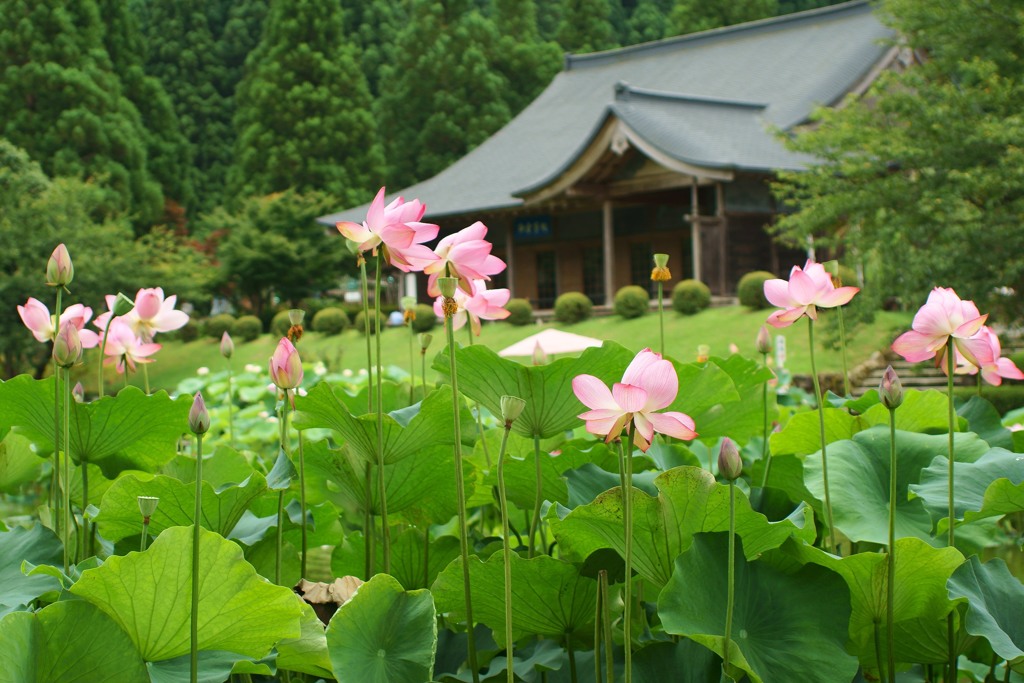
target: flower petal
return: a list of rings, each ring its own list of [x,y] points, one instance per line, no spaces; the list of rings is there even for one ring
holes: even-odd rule
[[[792,275],[789,282],[789,291],[791,296],[796,303],[803,306],[814,303],[818,296],[820,289],[819,284],[811,276],[800,270],[796,270]]]
[[[616,403],[622,408],[624,412],[633,413],[640,412],[644,407],[648,398],[647,392],[642,387],[619,383],[613,384],[612,395]]]
[[[655,430],[659,433],[679,439],[684,440],[691,440],[697,437],[697,433],[693,430],[695,426],[692,418],[685,414],[680,412],[668,412],[664,413],[648,413],[647,417],[653,425]]]
[[[674,367],[670,361],[660,359],[644,368],[638,383],[649,394],[643,410],[648,411],[660,410],[671,404],[675,399],[678,393],[678,378]]]
[[[796,305],[796,301],[790,296],[788,284],[786,280],[780,279],[771,279],[764,282],[764,294],[766,299],[773,305],[782,308],[789,308]]]
[[[623,383],[635,386],[642,386],[641,379],[644,371],[652,364],[662,359],[660,354],[652,352],[650,348],[645,348],[638,353],[631,362],[624,373],[622,380]]]
[[[929,348],[936,337],[923,334],[917,331],[911,330],[900,335],[892,344],[892,350],[910,362],[919,362],[931,358],[935,356],[935,351]]]
[[[614,398],[608,387],[599,379],[591,375],[583,374],[575,377],[572,381],[573,392],[583,404],[592,409],[610,409],[624,412]]]

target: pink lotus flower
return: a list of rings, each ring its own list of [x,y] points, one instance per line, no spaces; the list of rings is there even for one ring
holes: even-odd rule
[[[1009,379],[1024,380],[1024,373],[1008,358],[1002,357],[1001,346],[998,336],[992,329],[984,325],[975,337],[984,340],[989,348],[991,359],[983,362],[980,368],[967,360],[957,351],[956,356],[957,367],[954,374],[964,374],[975,375],[980,371],[983,380],[994,386],[1000,386],[1003,378]]]
[[[460,289],[456,289],[453,297],[458,307],[452,319],[453,330],[459,329],[466,324],[467,317],[471,325],[474,335],[479,336],[481,332],[481,320],[500,320],[508,317],[511,313],[503,308],[508,302],[510,298],[510,291],[504,288],[492,290],[487,290],[485,280],[473,280],[473,293],[470,297]],[[443,317],[442,298],[437,298],[434,303],[435,314],[439,317]]]
[[[488,228],[482,223],[478,221],[453,234],[441,239],[434,250],[439,259],[428,265],[424,270],[429,276],[427,294],[435,297],[441,294],[437,284],[437,278],[446,275],[459,279],[459,288],[471,296],[473,292],[472,280],[490,280],[489,276],[502,272],[506,266],[505,262],[490,254],[493,245],[484,239]]]
[[[300,385],[303,379],[303,370],[298,352],[290,340],[284,336],[280,341],[270,360],[269,369],[273,384],[284,390],[294,389]]]
[[[934,357],[936,365],[946,370],[945,355],[948,339],[953,338],[954,347],[967,361],[978,367],[995,362],[989,340],[977,336],[989,316],[980,314],[973,301],[962,301],[953,289],[937,287],[930,293],[926,303],[917,312],[912,323],[912,330],[900,335],[891,346],[893,350],[910,362],[920,362]]]
[[[809,259],[802,270],[798,265],[792,268],[789,281],[778,279],[767,280],[764,284],[764,293],[767,300],[773,305],[785,309],[772,313],[766,322],[778,328],[787,327],[806,314],[811,320],[817,320],[817,308],[831,308],[847,304],[860,289],[848,286],[836,288],[830,276],[821,264]]]
[[[578,415],[586,422],[586,429],[589,433],[606,436],[606,443],[616,437],[633,422],[633,443],[645,453],[650,447],[654,432],[689,441],[697,436],[692,418],[680,412],[655,413],[670,405],[678,394],[678,380],[673,364],[649,349],[644,349],[635,357],[626,370],[620,383],[614,384],[611,391],[596,377],[585,374],[576,376],[572,383],[575,396],[591,410]]]
[[[162,288],[140,288],[135,298],[133,308],[120,318],[130,326],[133,331],[145,341],[152,341],[155,334],[175,330],[185,326],[189,319],[188,314],[175,309],[177,295],[172,295],[165,298]],[[108,310],[97,317],[94,323],[100,330],[104,329],[117,303],[117,297],[113,295],[105,295]]]
[[[117,318],[111,323],[104,349],[106,364],[115,364],[117,373],[122,374],[126,371],[125,366],[135,372],[137,363],[148,363],[153,362],[151,356],[162,348],[162,345],[145,341],[133,331],[129,324],[121,318]]]
[[[37,340],[41,342],[53,341],[56,334],[55,322],[46,305],[34,298],[29,298],[24,306],[17,306],[18,313],[23,322]],[[81,304],[73,304],[65,309],[60,317],[60,324],[71,323],[78,330],[81,343],[83,348],[91,348],[97,346],[100,337],[94,332],[84,329],[86,324],[92,315],[92,309]]]
[[[72,322],[66,321],[61,324],[60,329],[55,337],[52,354],[53,358],[59,367],[68,368],[76,364],[81,360],[83,348],[78,330]]]
[[[426,208],[418,199],[406,203],[400,196],[385,207],[384,202],[385,188],[381,187],[369,208],[366,219],[362,224],[344,221],[337,223],[337,229],[348,239],[357,243],[359,251],[372,251],[375,255],[377,247],[383,245],[385,259],[393,266],[405,272],[419,271],[438,259],[434,252],[422,244],[436,238],[439,230],[438,225],[420,222]]]

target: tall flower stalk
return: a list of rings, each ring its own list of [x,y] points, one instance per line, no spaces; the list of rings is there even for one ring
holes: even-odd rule
[[[655,264],[651,274],[651,280],[657,283],[658,299],[660,353],[665,354],[664,327],[664,295],[663,288],[664,282],[671,280],[671,273],[667,266],[669,254],[659,253],[653,256]]]
[[[762,462],[764,469],[761,485],[762,490],[767,486],[771,464],[769,456],[769,417],[768,388],[770,380],[766,380],[762,388],[763,424]],[[761,354],[763,365],[767,368],[768,355],[771,350],[771,339],[767,327],[761,326],[756,339],[756,350]]]
[[[159,498],[150,496],[137,496],[137,500],[142,518],[142,526],[140,546],[140,552],[145,551],[147,543],[148,530],[150,523],[151,517],[155,512],[158,506]]]
[[[465,603],[466,607],[468,662],[474,683],[479,683],[479,674],[478,670],[471,599],[471,585],[470,581],[468,533],[461,444],[460,405],[457,376],[456,348],[453,319],[458,307],[454,297],[458,282],[456,278],[443,277],[437,280],[443,300],[442,304],[448,348],[453,405],[454,455],[458,521],[460,533],[460,553],[462,564]]]
[[[426,364],[426,359],[427,351],[432,342],[433,336],[428,333],[420,333],[418,337],[420,344],[421,366],[421,377],[424,399],[427,393]]]
[[[826,520],[829,530],[829,551],[836,552],[836,541],[827,470],[827,448],[824,421],[824,403],[815,363],[813,322],[817,320],[818,309],[839,307],[849,302],[860,289],[855,287],[836,287],[831,277],[822,265],[809,259],[802,270],[799,266],[793,267],[789,280],[773,279],[764,282],[764,293],[767,301],[781,309],[772,313],[767,320],[768,324],[779,328],[786,327],[806,315],[808,321],[809,348],[812,377],[819,416],[819,421]]]
[[[887,612],[886,616],[887,634],[887,653],[888,657],[887,670],[889,683],[895,683],[894,618],[895,560],[895,529],[897,486],[897,460],[895,411],[902,404],[903,398],[902,385],[892,366],[888,366],[883,375],[879,388],[879,396],[882,403],[889,411],[890,438],[890,460],[888,550],[887,555]]]
[[[383,565],[384,573],[390,573],[390,530],[388,517],[384,468],[383,423],[382,379],[381,337],[382,331],[380,321],[380,307],[383,264],[383,250],[378,250],[376,257],[375,290],[374,298],[375,302],[373,325],[375,329],[376,349],[376,360],[375,375],[376,389],[375,393],[376,401],[377,467],[379,471],[378,482],[379,480],[378,495],[380,504],[383,552]]]
[[[222,336],[220,344],[220,353],[226,359],[227,373],[227,393],[228,415],[229,439],[231,446],[234,447],[235,441],[234,436],[233,413],[233,376],[231,359],[234,351],[234,344],[228,332],[226,330]]]
[[[368,280],[366,268],[366,261],[364,256],[361,252],[357,258],[360,271],[360,282],[362,293],[363,328],[366,350],[366,362],[367,372],[373,372],[373,362],[370,327],[371,323],[369,307],[369,299]],[[372,412],[374,405],[374,390],[372,378],[368,378],[367,391],[367,397],[368,403],[367,412]]]
[[[514,420],[521,414],[526,402],[521,398],[507,395],[501,397],[500,402],[504,424],[504,430],[498,457],[497,469],[498,489],[503,538],[505,617],[505,637],[507,652],[507,683],[514,683],[514,670],[513,657],[514,643],[512,635],[512,591],[510,529],[508,514],[508,506],[504,481],[504,466],[507,444]]]
[[[675,399],[678,392],[678,378],[673,364],[649,349],[643,349],[633,360],[625,371],[621,382],[614,384],[611,390],[597,377],[584,374],[574,377],[572,384],[575,395],[590,410],[579,415],[586,423],[588,433],[603,435],[607,443],[619,440],[620,477],[623,501],[623,527],[625,546],[624,642],[626,662],[625,682],[632,683],[631,586],[632,556],[632,452],[627,452],[629,440],[644,453],[649,449],[655,432],[683,440],[696,439],[693,420],[687,415],[677,412],[656,412],[669,406]],[[626,438],[621,440],[624,430]]]
[[[196,435],[197,443],[196,451],[195,506],[193,521],[190,633],[190,683],[198,683],[198,631],[199,585],[200,570],[199,565],[199,550],[202,513],[202,476],[203,456],[202,451],[203,437],[210,427],[210,417],[206,408],[201,392],[197,392],[188,416],[189,428]]]
[[[289,429],[288,424],[290,412],[289,407],[294,410],[294,390],[300,386],[304,376],[299,354],[290,340],[286,337],[281,339],[270,360],[269,368],[272,382],[285,393],[280,411],[281,433],[280,437],[281,447],[286,455],[290,455]],[[299,465],[300,481],[300,493],[302,552],[300,559],[303,577],[305,577],[306,547],[306,516],[304,466],[300,437]],[[277,565],[278,583],[280,580],[280,563],[283,490],[279,495],[279,505]]]
[[[64,389],[63,400],[63,472],[61,485],[62,497],[62,530],[64,545],[64,571],[68,573],[71,535],[70,482],[71,463],[70,440],[69,436],[71,393],[70,368],[81,360],[82,346],[76,326],[70,321],[64,321],[54,339],[52,358],[58,373],[63,372],[63,385]],[[83,460],[82,465],[84,474],[86,464]]]
[[[723,658],[723,675],[729,679],[733,677],[728,673],[731,656],[731,638],[735,593],[735,480],[742,474],[742,463],[737,446],[731,439],[726,438],[722,441],[718,458],[718,465],[719,473],[729,482],[729,519],[728,542],[727,596],[726,620],[724,637]]]

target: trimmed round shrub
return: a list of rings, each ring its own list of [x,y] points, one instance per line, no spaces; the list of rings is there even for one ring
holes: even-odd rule
[[[230,332],[235,322],[235,318],[231,314],[223,313],[211,317],[205,322],[204,329],[205,335],[219,340],[223,335],[224,332]]]
[[[326,307],[317,312],[312,319],[312,328],[314,331],[328,335],[336,335],[342,332],[349,324],[349,319],[344,310],[336,307]]]
[[[509,311],[510,315],[505,320],[515,326],[524,326],[533,323],[533,307],[527,299],[519,298],[513,298],[506,304],[505,309]]]
[[[230,334],[234,340],[246,342],[254,341],[262,334],[263,328],[261,321],[258,317],[251,315],[246,315],[238,318],[230,328]]]
[[[184,342],[190,342],[196,340],[200,335],[200,329],[199,325],[194,318],[190,318],[186,325],[178,330],[178,338]]]
[[[282,337],[286,336],[291,325],[287,309],[276,313],[273,317],[270,323],[270,332],[276,337]]]
[[[776,279],[776,277],[773,273],[766,271],[754,271],[744,275],[739,281],[737,287],[737,293],[740,304],[753,309],[762,309],[767,308],[771,305],[764,296],[764,284],[767,280]]]
[[[416,318],[412,323],[412,328],[414,332],[421,333],[425,333],[434,329],[437,324],[437,316],[432,306],[425,304],[417,304],[414,309]]]
[[[374,324],[375,317],[373,312],[371,309],[369,317],[370,324],[369,329],[369,334],[375,334],[377,330],[386,323],[386,316],[382,313],[377,319],[378,325]],[[364,317],[363,311],[359,311],[355,317],[353,322],[353,326],[358,332],[363,333],[365,328]]]
[[[638,285],[631,285],[620,288],[614,296],[613,308],[615,314],[627,319],[637,318],[646,314],[650,307],[650,297],[648,291]]]
[[[585,294],[578,292],[568,292],[559,296],[556,300],[554,306],[554,316],[557,321],[570,324],[580,322],[588,319],[592,316],[593,306],[592,302]]]
[[[707,285],[700,281],[693,279],[686,279],[677,283],[672,291],[672,308],[683,315],[693,315],[709,307],[711,302],[711,292]]]

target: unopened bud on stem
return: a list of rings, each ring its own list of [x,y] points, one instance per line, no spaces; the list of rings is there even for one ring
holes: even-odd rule
[[[879,397],[883,405],[890,410],[894,410],[902,404],[903,400],[903,390],[901,382],[896,372],[890,364],[883,374],[879,387]]]
[[[772,349],[770,333],[765,326],[761,326],[756,339],[756,347],[759,354],[766,355],[771,352]]]
[[[234,344],[232,339],[226,330],[222,335],[220,346],[220,354],[227,359],[231,358],[234,351]]]
[[[78,330],[72,322],[65,322],[60,328],[54,340],[52,355],[57,365],[63,368],[69,368],[79,362],[82,356],[82,346]]]
[[[205,405],[201,392],[196,392],[193,403],[189,413],[188,420],[190,430],[197,435],[202,435],[209,431],[211,423],[209,414]]]
[[[74,268],[68,251],[65,245],[62,243],[56,247],[48,261],[46,268],[46,283],[53,286],[65,286],[73,280],[74,274]]]
[[[742,462],[737,445],[727,437],[723,439],[718,456],[718,466],[719,472],[723,478],[732,481],[739,478],[742,472]]]

